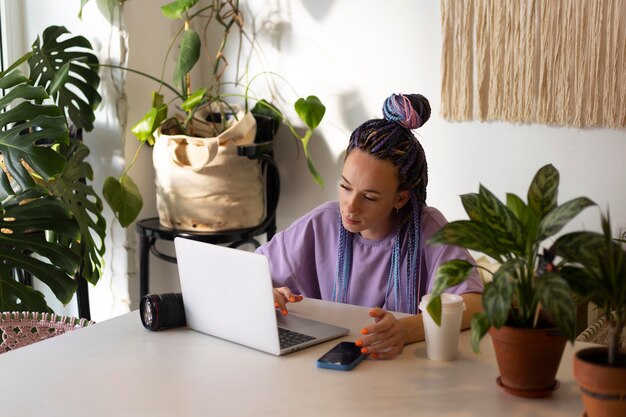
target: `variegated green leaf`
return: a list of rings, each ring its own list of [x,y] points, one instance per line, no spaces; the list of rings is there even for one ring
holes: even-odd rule
[[[513,213],[490,191],[481,185],[479,188],[478,199],[480,206],[480,213],[482,217],[482,221],[487,224],[496,235],[498,244],[506,248],[508,252],[512,252],[518,255],[523,254],[525,247],[524,235],[522,232],[522,226]]]
[[[586,197],[579,197],[554,208],[542,218],[539,224],[538,235],[538,240],[541,241],[559,232],[566,224],[583,210],[590,206],[595,205],[595,203]]]
[[[558,239],[552,249],[558,256],[562,256],[569,264],[559,268],[559,275],[566,280],[572,290],[579,297],[584,301],[589,301],[596,305],[603,311],[620,311],[621,308],[625,314],[626,295],[626,252],[617,241],[613,240],[609,215],[602,215],[602,233],[588,232],[580,232],[567,234]],[[613,354],[617,354],[618,346],[613,344],[608,347],[613,350]],[[623,326],[617,326],[620,330]]]
[[[576,308],[570,287],[564,279],[555,273],[546,273],[536,278],[536,292],[538,299],[542,306],[548,313],[551,319],[563,333],[569,341],[573,341],[575,337],[575,312]]]
[[[517,258],[504,263],[494,274],[491,282],[486,284],[483,293],[483,304],[485,313],[490,322],[494,327],[499,328],[505,324],[508,318],[515,287],[519,282],[519,269],[522,264]]]
[[[579,298],[580,302],[587,301],[592,299],[603,291],[603,290],[600,280],[598,279],[599,269],[595,272],[575,266],[566,265],[561,267],[558,272],[561,277],[566,280],[572,291]]]
[[[481,218],[480,212],[479,197],[477,193],[469,193],[460,196],[463,205],[466,212],[471,220],[478,221],[482,221],[482,216]]]
[[[474,352],[478,354],[480,351],[480,341],[488,331],[491,325],[484,311],[476,314],[472,317],[471,324],[471,344]]]
[[[587,231],[575,232],[562,235],[555,241],[550,250],[554,254],[568,260],[582,264],[589,268],[597,268],[601,257],[601,253],[604,249],[604,236],[598,233]]]
[[[475,266],[471,263],[465,260],[459,259],[454,259],[441,264],[438,268],[435,275],[435,282],[431,293],[435,296],[443,293],[446,288],[452,287],[461,284],[470,274]]]
[[[486,224],[473,221],[461,220],[448,223],[438,231],[429,239],[429,243],[434,245],[441,244],[450,244],[477,251],[484,253],[497,261],[502,262],[502,256],[508,253],[508,250],[498,243],[497,238],[493,232]]]
[[[430,315],[435,323],[439,326],[441,326],[442,304],[441,296],[438,295],[431,298],[427,306],[427,311]]]
[[[522,232],[524,236],[524,240],[530,239],[534,240],[537,234],[539,220],[525,202],[518,196],[511,193],[507,193],[507,207],[518,220],[522,227]]]
[[[427,307],[427,310],[437,325],[441,325],[441,300],[440,296],[446,288],[455,286],[463,282],[469,275],[475,266],[466,260],[454,259],[440,265],[436,272],[431,299]]]
[[[553,165],[549,164],[539,169],[532,181],[528,191],[527,197],[529,206],[537,218],[542,219],[544,215],[552,210],[557,204],[559,180],[559,173]]]

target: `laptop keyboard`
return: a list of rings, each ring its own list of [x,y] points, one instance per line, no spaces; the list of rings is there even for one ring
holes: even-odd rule
[[[311,340],[315,339],[315,337],[279,327],[279,334],[280,348],[282,349],[286,348]]]

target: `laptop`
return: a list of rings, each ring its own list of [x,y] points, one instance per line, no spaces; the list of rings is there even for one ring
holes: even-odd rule
[[[187,326],[194,330],[275,355],[282,355],[349,334],[348,329],[306,318],[291,312],[285,317],[274,307],[273,288],[270,272],[269,260],[264,255],[183,238],[176,237],[174,241]],[[288,340],[285,345],[281,347],[281,339]]]

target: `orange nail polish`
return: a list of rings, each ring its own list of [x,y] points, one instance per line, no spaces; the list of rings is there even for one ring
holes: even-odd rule
[[[289,315],[288,314],[288,310],[284,309],[283,308],[282,312],[281,312],[283,316]]]
[[[295,297],[291,296],[289,299],[290,302],[295,302],[296,301]]]
[[[275,308],[278,308],[279,307],[279,303],[275,302],[274,306],[275,304]]]
[[[365,347],[364,346],[361,350],[362,355],[363,354],[367,354],[368,353],[368,349]]]
[[[370,356],[373,357],[371,358],[378,359],[379,356],[378,353],[374,353]]]
[[[369,333],[368,329],[364,328],[361,330],[361,334],[365,335],[369,334]]]
[[[361,347],[363,343],[362,340],[358,339],[355,341],[355,345],[359,347]]]
[[[302,295],[298,295],[297,297],[299,302],[300,301],[304,298],[303,297]]]

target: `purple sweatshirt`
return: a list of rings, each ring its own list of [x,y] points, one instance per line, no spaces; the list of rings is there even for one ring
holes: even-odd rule
[[[293,291],[307,297],[326,300],[332,300],[338,248],[339,222],[339,203],[334,201],[325,203],[309,212],[283,231],[276,234],[271,241],[258,248],[256,252],[266,255],[269,259],[272,277],[275,287],[287,286]],[[369,307],[380,307],[393,311],[403,311],[397,308],[392,288],[388,289],[388,284],[391,261],[391,253],[396,235],[395,229],[387,236],[377,240],[366,240],[358,234],[354,235],[351,273],[347,291],[347,303]],[[437,269],[440,264],[452,259],[464,259],[476,263],[467,250],[451,245],[432,246],[426,243],[429,238],[447,222],[443,215],[435,208],[425,206],[422,217],[421,249],[417,290],[417,306],[423,295],[431,291]],[[450,288],[446,291],[457,294],[472,293],[482,293],[483,285],[475,268],[469,278],[458,286]],[[404,232],[401,248],[400,282],[401,288],[407,288],[407,258],[408,238]],[[409,303],[403,302],[402,308]]]

